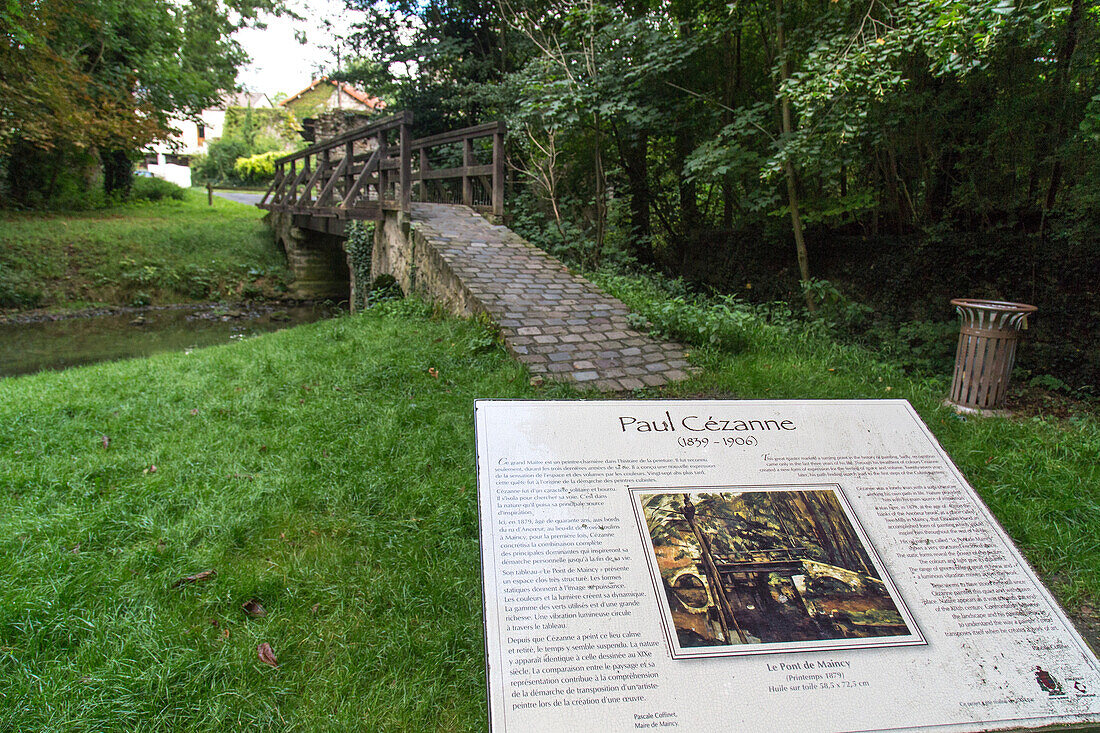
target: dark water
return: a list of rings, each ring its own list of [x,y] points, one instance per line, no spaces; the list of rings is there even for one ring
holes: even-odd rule
[[[326,318],[336,313],[332,307],[318,304],[285,306],[281,305],[197,306],[130,309],[102,314],[74,316],[59,319],[0,323],[0,377],[62,369],[74,366],[219,344]]]

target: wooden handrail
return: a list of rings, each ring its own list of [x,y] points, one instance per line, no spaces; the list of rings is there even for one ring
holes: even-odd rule
[[[439,181],[461,181],[461,203],[498,215],[503,215],[504,170],[503,149],[505,126],[503,122],[493,122],[412,140],[409,132],[414,116],[406,110],[360,126],[275,160],[275,176],[259,206],[271,210],[327,217],[354,218],[380,217],[384,209],[410,210],[414,183],[419,187],[419,200],[429,200],[429,182],[439,191]],[[433,169],[428,165],[428,150],[453,143],[462,145],[462,166]],[[475,164],[473,140],[492,137],[492,163]],[[487,189],[492,206],[475,203],[475,188]],[[398,130],[396,146],[387,134]],[[316,187],[321,187],[316,199],[311,195]],[[364,152],[363,145],[375,145]],[[299,193],[298,189],[303,183],[306,187]],[[418,164],[413,166],[414,152]]]
[[[503,215],[504,172],[503,141],[506,128],[503,120],[434,135],[412,141],[409,149],[418,153],[419,167],[412,175],[412,181],[419,183],[422,197],[427,196],[427,181],[461,180],[461,200],[464,205],[474,206],[474,182],[489,178],[490,210],[496,216]],[[427,152],[430,148],[457,143],[462,144],[462,166],[440,169],[429,169]],[[493,137],[493,159],[489,165],[474,165],[472,140]]]
[[[425,147],[432,147],[449,143],[460,142],[465,139],[471,139],[489,136],[496,133],[505,134],[505,125],[504,121],[499,121],[470,127],[454,131],[446,132],[412,141],[411,148],[415,150]]]
[[[349,142],[376,135],[380,132],[398,128],[403,124],[412,125],[412,112],[404,111],[366,124],[344,132],[337,136],[314,144],[297,152],[289,154],[275,160],[274,165],[282,165],[300,158],[319,153],[326,149],[330,149]]]

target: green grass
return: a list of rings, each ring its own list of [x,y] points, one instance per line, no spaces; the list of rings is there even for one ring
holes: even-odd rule
[[[185,199],[126,204],[98,211],[67,213],[24,213],[0,212],[0,308],[73,308],[99,304],[140,305],[273,295],[282,290],[288,277],[285,264],[256,208],[215,197],[213,206],[207,206],[205,192],[185,191]]]
[[[1072,612],[1083,606],[1100,608],[1100,423],[1089,413],[1066,420],[1041,415],[1022,419],[962,418],[940,404],[949,391],[949,377],[916,379],[864,349],[842,345],[779,314],[778,325],[769,325],[750,308],[727,300],[707,305],[669,297],[647,280],[597,274],[599,283],[660,329],[687,342],[708,342],[717,334],[728,349],[700,349],[695,356],[705,368],[696,379],[661,390],[661,396],[755,399],[847,399],[902,398],[910,401],[990,509]]]
[[[0,730],[286,730],[474,731],[486,728],[479,578],[472,402],[479,397],[577,397],[567,386],[530,387],[526,372],[496,348],[484,349],[485,332],[477,323],[433,318],[412,301],[225,346],[0,381],[0,664]],[[640,396],[775,398],[905,397],[912,401],[1024,551],[1072,608],[1100,601],[1097,486],[1100,433],[1094,422],[960,420],[938,406],[942,382],[914,382],[862,352],[738,316],[742,333],[725,350],[695,350],[703,371],[688,382]],[[657,291],[625,279],[608,284],[642,311],[658,316],[669,301]],[[277,670],[259,663],[255,647],[269,642],[280,662]],[[208,581],[172,588],[179,579],[212,568],[218,575]],[[240,606],[255,597],[269,613],[249,619]]]

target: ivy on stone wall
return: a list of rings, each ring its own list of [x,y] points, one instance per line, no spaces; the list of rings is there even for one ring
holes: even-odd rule
[[[370,288],[371,264],[373,246],[374,222],[354,220],[348,223],[346,231],[347,237],[345,245],[352,277],[351,308],[353,312],[365,307],[368,303]]]

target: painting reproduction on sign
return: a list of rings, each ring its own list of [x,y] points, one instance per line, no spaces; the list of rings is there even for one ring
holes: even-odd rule
[[[672,655],[679,658],[923,644],[924,639],[835,484],[814,486],[690,488],[634,490],[636,511],[645,544],[650,548],[649,564]]]

